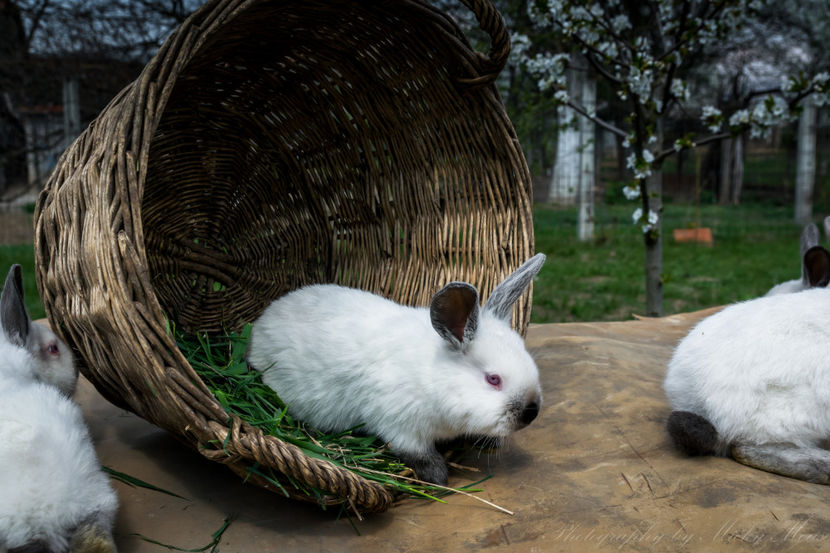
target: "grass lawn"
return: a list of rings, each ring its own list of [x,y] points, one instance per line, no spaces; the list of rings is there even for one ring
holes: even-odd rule
[[[705,205],[700,208],[700,226],[711,227],[714,237],[714,247],[691,243],[675,243],[671,237],[673,228],[685,227],[696,220],[696,210],[693,206],[666,204],[664,214],[663,269],[664,314],[690,311],[760,296],[776,283],[800,276],[799,245],[800,228],[792,223],[792,208],[754,205],[730,206]],[[645,312],[644,245],[638,229],[631,224],[631,214],[637,205],[633,203],[622,205],[597,205],[594,242],[582,243],[576,239],[576,209],[538,205],[535,209],[536,249],[549,257],[534,286],[533,322],[598,321],[624,320]]]
[[[800,229],[792,223],[792,208],[746,205],[736,207],[707,205],[700,209],[700,225],[712,227],[715,242],[714,247],[686,243],[678,244],[671,239],[671,229],[687,226],[696,219],[694,206],[667,204],[665,208],[664,233],[664,314],[695,310],[763,295],[773,284],[800,276],[798,253]],[[576,239],[576,209],[538,205],[535,209],[536,249],[547,254],[548,259],[535,284],[532,321],[538,323],[576,321],[603,321],[624,320],[645,312],[644,271],[644,248],[641,235],[631,223],[631,214],[636,206],[633,202],[621,205],[598,205],[596,212],[596,240],[583,244]],[[44,317],[34,278],[34,262],[32,245],[0,246],[0,270],[6,272],[12,263],[22,264],[27,304],[33,318]]]

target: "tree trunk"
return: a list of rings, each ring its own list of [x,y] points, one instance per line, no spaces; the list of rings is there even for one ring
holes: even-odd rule
[[[63,84],[64,133],[65,147],[68,147],[79,136],[81,131],[80,108],[78,86],[78,82],[77,78],[73,77],[64,79]]]
[[[580,117],[579,127],[580,141],[580,162],[579,185],[578,240],[583,241],[594,240],[594,200],[596,165],[595,146],[596,131],[594,122],[586,117]],[[590,114],[595,110],[596,100],[596,82],[592,75],[585,75],[582,81],[581,100],[582,105]]]
[[[812,200],[815,177],[816,131],[816,107],[809,96],[804,102],[802,111],[799,118],[797,144],[797,160],[795,194],[795,221],[799,224],[807,224],[812,218]]]
[[[732,139],[726,138],[721,141],[720,158],[719,185],[719,191],[718,200],[719,204],[724,205],[728,204],[730,200],[731,177],[732,173],[731,169],[732,163]]]
[[[659,317],[663,315],[662,272],[662,217],[663,213],[662,198],[662,171],[660,166],[652,167],[652,171],[646,182],[647,196],[644,201],[645,218],[649,217],[647,212],[651,211],[657,214],[657,221],[653,229],[648,232],[644,233],[645,251],[646,307],[646,316]],[[663,119],[658,118],[655,125],[656,143],[660,147],[663,143]]]
[[[649,209],[658,214],[658,220],[655,229],[645,234],[646,312],[646,316],[658,317],[663,315],[662,296],[662,172],[658,169],[654,169],[646,184],[649,195]]]
[[[559,128],[557,136],[556,155],[548,202],[569,205],[575,203],[578,186],[580,167],[579,144],[579,131],[573,127],[575,113],[571,108],[561,107],[559,114]]]
[[[37,148],[37,138],[35,134],[37,127],[33,123],[31,118],[25,118],[24,123],[26,145],[27,183],[31,185],[40,182],[40,175],[39,168],[40,164],[39,155]]]
[[[572,109],[566,106],[561,106],[558,112],[559,124],[559,131],[557,135],[557,149],[552,182],[550,189],[549,202],[570,205],[576,204],[579,191],[579,182],[581,174],[581,116]],[[579,58],[577,54],[571,54],[571,66],[567,71],[568,96],[576,103],[581,105],[586,71],[579,66]]]
[[[617,165],[616,169],[617,177],[617,181],[622,182],[626,180],[626,176],[625,157],[623,143],[623,138],[616,134],[614,134],[615,144],[615,152]]]
[[[744,134],[739,134],[733,138],[731,177],[732,186],[730,191],[732,192],[731,199],[732,204],[739,206],[742,190],[744,171]]]

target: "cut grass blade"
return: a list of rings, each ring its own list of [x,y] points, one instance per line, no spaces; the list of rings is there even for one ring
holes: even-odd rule
[[[222,536],[227,529],[236,517],[236,515],[229,515],[224,521],[221,527],[212,534],[212,541],[208,544],[202,547],[189,549],[167,544],[161,542],[145,536],[141,534],[133,534],[147,542],[172,550],[190,553],[200,553],[210,549],[211,553],[216,551]]]
[[[164,489],[151,484],[125,473],[117,471],[109,467],[102,465],[101,467],[102,471],[110,475],[114,479],[133,487],[143,488],[162,493],[188,501],[191,501],[189,499],[173,492]]]

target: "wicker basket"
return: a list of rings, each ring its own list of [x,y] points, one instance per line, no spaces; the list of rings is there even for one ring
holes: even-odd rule
[[[76,352],[84,374],[108,400],[171,432],[206,457],[245,475],[255,462],[329,493],[328,503],[348,501],[363,511],[381,511],[389,507],[393,495],[384,487],[323,461],[307,457],[294,447],[227,416],[191,368],[169,334],[166,316],[185,329],[215,331],[252,321],[270,301],[299,286],[316,282],[336,282],[377,292],[409,305],[425,305],[434,291],[451,279],[472,281],[485,297],[498,281],[533,253],[529,173],[494,83],[510,49],[502,19],[487,0],[464,0],[492,41],[488,56],[474,51],[451,19],[422,0],[307,0],[212,0],[194,14],[171,36],[135,82],[124,89],[64,154],[38,200],[35,216],[37,280],[49,321]],[[523,332],[529,319],[529,296],[514,311],[514,323]],[[296,498],[309,498],[286,485]]]

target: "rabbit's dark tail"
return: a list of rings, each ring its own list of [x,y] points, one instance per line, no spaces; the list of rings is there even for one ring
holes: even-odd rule
[[[116,549],[111,532],[110,528],[112,524],[104,514],[99,513],[95,513],[77,527],[70,536],[69,551],[73,553],[115,553]]]
[[[715,428],[705,417],[686,411],[673,411],[668,418],[667,429],[676,447],[688,455],[693,456],[714,454],[718,436]]]

